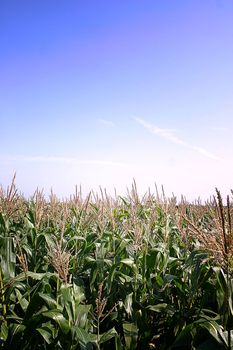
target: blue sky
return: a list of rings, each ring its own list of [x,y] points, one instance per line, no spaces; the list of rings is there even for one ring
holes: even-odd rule
[[[232,188],[233,168],[232,156],[233,146],[233,0],[227,0],[97,0],[37,0],[33,1],[0,0],[0,123],[1,127],[0,148],[0,183],[6,188],[16,170],[17,187],[26,195],[31,195],[37,186],[48,193],[51,187],[60,196],[67,196],[74,191],[75,184],[82,185],[84,192],[97,189],[99,185],[110,191],[115,187],[119,193],[125,193],[135,177],[140,193],[145,192],[149,186],[153,192],[155,182],[159,186],[164,185],[167,194],[184,195],[191,200],[200,196],[203,200],[213,194],[216,186],[225,194]]]

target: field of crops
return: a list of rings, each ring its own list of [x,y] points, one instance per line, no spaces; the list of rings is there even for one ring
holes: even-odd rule
[[[149,193],[142,198],[138,196],[135,183],[125,198],[118,196],[113,198],[100,191],[99,195],[92,193],[83,199],[80,191],[67,201],[60,201],[53,193],[47,200],[39,190],[30,200],[25,200],[16,190],[13,182],[7,190],[0,189],[0,348],[13,350],[40,349],[93,349],[132,350],[136,349],[183,350],[233,349],[233,227],[232,191],[223,206],[221,195],[217,189],[210,203],[189,204],[184,200],[178,203],[175,198],[168,199],[161,195]]]

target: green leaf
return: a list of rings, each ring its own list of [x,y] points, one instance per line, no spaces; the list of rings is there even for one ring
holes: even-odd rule
[[[124,304],[125,309],[128,315],[132,316],[133,309],[132,307],[133,299],[132,301],[133,296],[133,292],[132,292],[126,296]]]
[[[14,249],[13,238],[11,237],[4,237],[0,236],[0,258],[1,268],[3,275],[5,279],[14,278],[15,274],[16,256]]]
[[[76,326],[77,327],[72,327],[72,329],[75,334],[77,338],[82,344],[86,345],[88,343],[96,343],[96,339],[97,339],[96,335],[88,333],[86,330]]]
[[[55,331],[54,326],[50,323],[52,322],[48,322],[41,325],[43,326],[35,329],[41,334],[41,335],[46,342],[47,344],[51,344],[52,341],[54,337]]]
[[[135,261],[129,258],[124,258],[126,259],[122,259],[121,262],[123,264],[131,268],[135,268],[136,266],[134,262]]]
[[[101,344],[102,343],[106,342],[117,335],[117,333],[114,327],[112,328],[106,332],[102,334],[101,335],[99,343]]]
[[[68,333],[70,329],[69,324],[68,322],[60,311],[56,309],[53,310],[42,312],[43,316],[44,316],[54,320],[59,326],[63,333],[66,334]]]
[[[45,277],[52,277],[57,276],[55,275],[57,274],[48,272],[44,273],[39,273],[28,271],[27,273],[27,277],[30,277],[35,280],[41,280]]]
[[[123,350],[123,347],[119,336],[118,333],[115,337],[115,350]]]
[[[57,308],[57,305],[56,300],[47,294],[41,293],[39,291],[38,295],[41,296],[39,297],[45,301],[49,309],[53,309]]]
[[[86,305],[78,304],[80,305],[76,305],[75,312],[75,325],[79,325],[79,327],[84,328],[87,326],[88,319],[88,315],[91,309],[92,305]]]
[[[24,312],[26,312],[27,306],[28,308],[29,303],[27,299],[23,297],[19,290],[16,287],[15,291],[18,301]]]
[[[148,305],[146,308],[152,311],[160,313],[158,312],[160,312],[167,308],[168,305],[165,303],[159,303],[161,304],[152,305]]]
[[[125,274],[121,272],[116,271],[118,272],[116,273],[122,283],[130,283],[132,281],[132,277]]]
[[[4,233],[8,232],[7,231],[7,226],[6,221],[3,214],[1,212],[0,214],[0,221],[1,231]]]
[[[123,327],[126,344],[127,348],[129,349],[133,348],[132,349],[136,348],[136,346],[138,335],[138,327],[133,323],[123,323]]]
[[[25,325],[21,324],[13,324],[15,323],[11,324],[11,328],[10,326],[12,332],[10,333],[12,333],[12,337],[20,333],[23,333],[25,331],[26,327]]]
[[[110,269],[110,270],[108,274],[108,281],[107,279],[108,283],[107,281],[108,287],[108,294],[110,294],[111,289],[114,278],[117,271],[117,264],[114,264]]]
[[[156,278],[155,277],[157,283],[160,288],[164,285],[164,283],[163,278],[159,275],[157,275]]]
[[[42,307],[45,305],[41,304],[41,300],[38,294],[39,293],[34,293],[33,297],[31,298],[25,313],[24,318],[24,323],[28,325],[26,326],[30,326],[31,318],[37,314],[43,311]]]
[[[195,322],[196,323],[197,323],[199,327],[206,329],[211,335],[219,344],[224,345],[223,341],[223,337],[219,335],[221,334],[222,335],[223,334],[223,330],[222,326],[218,324],[218,323],[213,320],[211,321],[206,321],[205,319],[201,319]]]
[[[194,323],[190,323],[190,324],[184,326],[182,330],[180,331],[175,340],[173,344],[173,347],[175,344],[175,347],[182,346],[182,348],[186,345],[187,347],[187,340],[195,327]],[[178,324],[177,323],[176,327],[179,328]]]
[[[227,282],[227,278],[225,274],[222,269],[220,269],[217,275],[218,281],[222,291],[225,293],[227,292],[228,287]]]
[[[0,339],[4,341],[6,341],[8,336],[8,329],[7,322],[5,321],[3,321],[1,325],[0,334]]]

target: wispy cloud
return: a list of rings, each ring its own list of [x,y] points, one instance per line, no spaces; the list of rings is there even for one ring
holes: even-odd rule
[[[153,124],[148,123],[147,121],[141,118],[135,118],[135,122],[136,121],[146,129],[150,132],[159,136],[166,139],[171,142],[182,146],[190,149],[208,158],[216,160],[222,160],[221,158],[215,155],[202,147],[189,144],[180,138],[176,136],[175,131],[174,129],[167,129],[161,128]]]
[[[207,150],[201,147],[188,145],[191,149],[195,151],[208,158],[216,160],[222,160],[221,158],[213,154]]]
[[[110,127],[115,127],[116,126],[115,123],[109,120],[103,119],[98,119],[99,122],[104,125]]]
[[[175,130],[173,129],[168,129],[160,128],[156,126],[149,123],[143,119],[139,118],[135,118],[135,120],[150,132],[154,134],[158,135],[170,141],[171,142],[182,145],[186,145],[186,143],[175,135]]]
[[[53,163],[60,164],[81,165],[97,165],[118,166],[127,166],[130,164],[126,163],[116,162],[111,161],[99,160],[81,160],[74,158],[67,157],[49,156],[37,156],[17,155],[0,155],[0,161],[26,162],[33,163]]]

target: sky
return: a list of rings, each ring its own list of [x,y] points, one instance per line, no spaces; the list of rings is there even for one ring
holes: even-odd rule
[[[61,198],[67,197],[74,192],[75,185],[81,186],[84,193],[98,190],[100,186],[111,193],[125,194],[135,178],[139,193],[144,193],[150,188],[153,193],[156,184],[158,188],[164,187],[166,195],[184,196],[191,201],[199,197],[204,201],[215,193],[215,186],[226,196],[233,186],[233,0],[33,0],[0,0],[0,183],[6,189],[16,171],[16,186],[26,196],[32,195],[36,188],[43,189],[46,195],[52,189]]]

